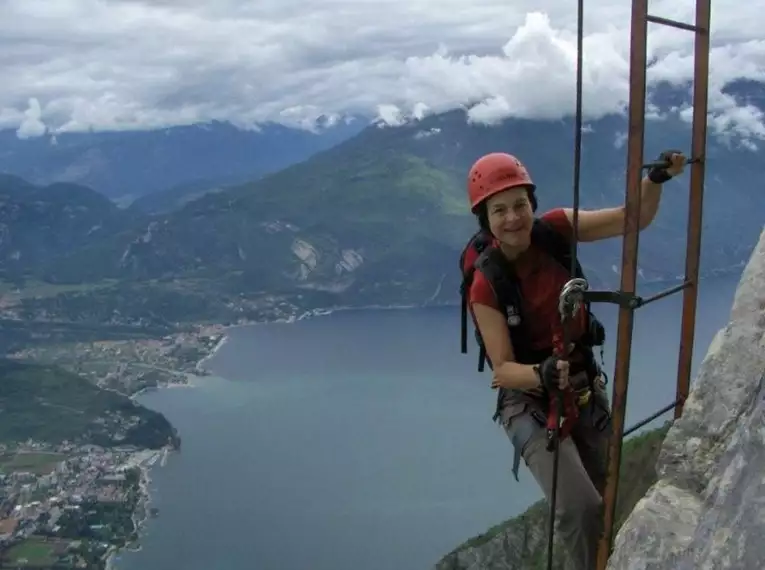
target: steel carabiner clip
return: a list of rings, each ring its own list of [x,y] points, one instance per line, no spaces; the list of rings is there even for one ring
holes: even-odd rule
[[[562,321],[574,316],[579,309],[583,298],[583,293],[588,290],[589,286],[585,278],[575,278],[568,281],[564,286],[559,297],[559,303],[558,308]]]

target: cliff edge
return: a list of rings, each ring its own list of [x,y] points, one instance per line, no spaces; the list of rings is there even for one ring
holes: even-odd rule
[[[661,449],[656,466],[658,480],[637,504],[616,537],[608,570],[647,570],[760,569],[765,555],[765,353],[765,234],[764,230],[737,287],[729,323],[714,338],[693,385],[682,416],[670,429]]]

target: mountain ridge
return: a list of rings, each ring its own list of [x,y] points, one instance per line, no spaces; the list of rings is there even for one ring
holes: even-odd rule
[[[39,137],[20,139],[13,130],[0,130],[0,173],[15,174],[41,186],[57,182],[75,182],[91,187],[108,196],[128,202],[136,197],[187,184],[208,183],[212,185],[227,184],[254,179],[306,158],[318,150],[327,148],[363,129],[363,120],[350,118],[348,122],[318,125],[313,131],[286,127],[278,124],[262,124],[255,130],[241,129],[227,122],[217,121],[141,131],[107,131],[103,132],[46,134]]]
[[[75,215],[53,199],[47,201],[48,217],[41,216],[40,205],[18,190],[1,190],[8,204],[0,210],[0,229],[16,241],[0,240],[0,254],[7,281],[37,280],[61,286],[81,286],[79,290],[21,302],[20,315],[77,319],[76,306],[91,319],[124,318],[133,323],[202,319],[260,318],[278,303],[291,304],[296,311],[343,306],[413,305],[456,302],[459,280],[456,259],[476,226],[465,199],[466,170],[484,152],[510,150],[526,163],[538,187],[540,212],[572,203],[574,126],[571,118],[553,121],[508,120],[493,126],[470,124],[463,110],[455,110],[396,127],[372,125],[337,144],[254,181],[222,187],[161,211],[148,212],[133,208],[106,212],[80,202]],[[710,136],[707,155],[701,275],[743,266],[759,232],[760,181],[765,174],[757,149],[740,148],[724,138]],[[657,220],[640,235],[639,282],[677,281],[684,272],[689,174],[666,183]],[[611,116],[589,123],[583,138],[580,207],[594,208],[624,204],[625,154],[618,137],[626,127],[626,118]],[[617,288],[621,256],[620,238],[582,246],[581,259],[593,286]],[[646,125],[646,149],[688,148],[691,127],[674,115]],[[23,235],[29,253],[11,245],[20,239]],[[72,239],[53,240],[61,232]]]

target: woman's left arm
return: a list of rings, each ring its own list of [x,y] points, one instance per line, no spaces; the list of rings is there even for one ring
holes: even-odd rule
[[[594,210],[580,210],[578,217],[578,240],[584,242],[597,241],[623,235],[626,218],[626,206],[617,207]],[[662,185],[652,182],[647,175],[641,182],[641,187],[639,223],[639,230],[641,231],[650,225],[657,214],[661,197]],[[672,154],[671,165],[667,171],[673,178],[683,172],[686,161],[685,157],[681,154]],[[567,207],[564,211],[569,221],[573,226],[573,209]]]

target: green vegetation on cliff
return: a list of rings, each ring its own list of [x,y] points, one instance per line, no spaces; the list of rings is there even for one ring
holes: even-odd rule
[[[521,514],[491,528],[484,533],[470,539],[445,556],[436,566],[437,570],[462,570],[468,566],[464,561],[484,560],[483,568],[510,568],[517,562],[525,570],[545,570],[547,559],[547,531],[549,508],[546,500],[540,500]],[[640,499],[656,481],[655,467],[659,452],[671,424],[667,423],[661,427],[627,439],[623,444],[618,491],[617,508],[614,535]],[[556,538],[556,552],[558,556],[554,568],[560,570],[565,568],[565,548]]]
[[[173,428],[162,415],[137,404],[125,395],[99,388],[84,378],[53,366],[19,362],[9,359],[0,359],[0,442],[22,442],[29,439],[54,444],[64,442],[91,443],[106,447],[118,445],[134,445],[141,448],[160,448],[176,437]]]

